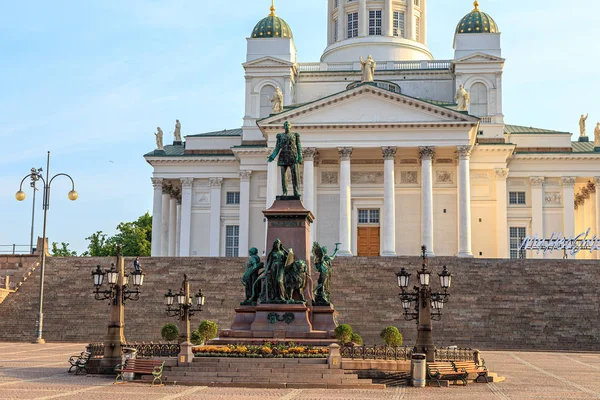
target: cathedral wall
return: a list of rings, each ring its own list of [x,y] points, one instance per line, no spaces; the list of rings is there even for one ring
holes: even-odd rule
[[[396,191],[396,253],[402,255],[413,254],[415,248],[420,248],[421,244],[421,193],[419,188],[413,189],[402,189]]]
[[[434,189],[433,196],[434,243],[434,251],[436,255],[445,256],[451,256],[457,254],[458,244],[458,225],[457,202],[457,197],[456,188],[447,188],[443,189]],[[412,254],[410,253],[401,253],[404,254]]]
[[[329,190],[319,190],[317,196],[318,207],[318,217],[317,234],[316,238],[321,244],[330,246],[333,249],[333,244],[339,241],[339,217],[340,213],[339,194]]]
[[[210,210],[192,210],[191,227],[191,256],[207,256],[210,251]]]

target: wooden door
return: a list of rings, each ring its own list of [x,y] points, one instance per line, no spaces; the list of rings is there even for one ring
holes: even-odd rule
[[[380,227],[362,227],[358,226],[358,256],[368,257],[371,256],[380,256]]]

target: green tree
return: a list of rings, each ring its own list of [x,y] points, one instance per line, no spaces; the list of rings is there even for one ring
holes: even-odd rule
[[[61,257],[74,257],[78,256],[76,252],[69,249],[69,243],[61,242],[60,247],[59,247],[57,242],[52,242],[52,256]]]
[[[131,222],[122,222],[117,225],[117,233],[113,236],[109,236],[101,231],[98,231],[85,239],[89,242],[88,250],[82,255],[96,257],[114,256],[116,253],[116,245],[122,244],[122,251],[124,256],[151,256],[152,218],[148,212],[147,212],[136,220]]]
[[[403,338],[401,334],[397,328],[393,326],[388,326],[381,331],[380,336],[388,346],[401,346],[403,342]]]
[[[179,335],[179,330],[177,325],[170,323],[166,323],[163,327],[161,331],[161,335],[163,339],[169,342],[173,341],[177,339]]]
[[[353,330],[350,325],[346,324],[342,324],[338,326],[337,326],[334,331],[334,337],[338,340],[341,345],[345,345],[347,343],[351,342],[352,337],[353,333]]]
[[[205,344],[208,341],[216,337],[218,330],[218,326],[216,322],[208,320],[202,321],[197,330],[200,337],[201,342]]]

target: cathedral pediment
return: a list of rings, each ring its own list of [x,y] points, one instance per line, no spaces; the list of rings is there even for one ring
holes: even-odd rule
[[[478,119],[451,109],[366,84],[363,84],[355,88],[330,96],[303,105],[266,118],[258,122],[259,127],[278,126],[287,120],[298,126],[341,125],[379,125],[383,124],[396,125],[405,125],[454,124],[476,124]]]
[[[495,56],[484,53],[478,52],[479,53],[474,53],[462,58],[452,61],[456,64],[481,63],[503,63],[506,59],[499,57]]]
[[[245,68],[270,68],[293,67],[295,63],[293,63],[273,57],[267,56],[258,59],[247,62],[241,65]]]

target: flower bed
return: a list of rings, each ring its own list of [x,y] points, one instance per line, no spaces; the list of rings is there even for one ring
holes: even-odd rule
[[[194,356],[199,357],[237,357],[260,358],[326,358],[330,350],[326,347],[301,346],[294,343],[282,344],[278,344],[270,342],[266,342],[261,345],[238,345],[216,346],[199,346],[193,347]]]

